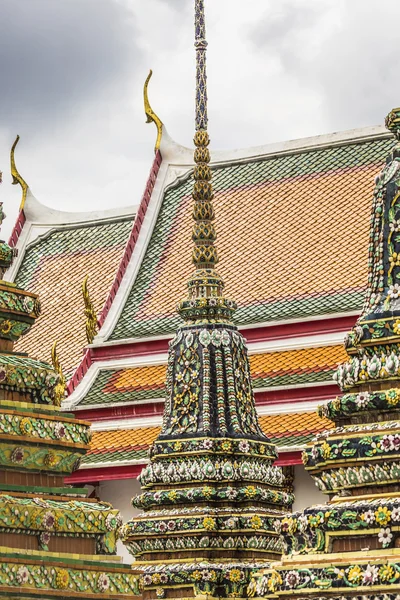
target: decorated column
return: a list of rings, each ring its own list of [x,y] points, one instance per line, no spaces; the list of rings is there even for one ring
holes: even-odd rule
[[[65,392],[65,381],[53,346],[53,366],[14,351],[14,344],[21,335],[26,335],[40,313],[40,302],[36,295],[3,280],[4,274],[17,254],[5,241],[0,241],[0,548],[0,598],[24,600],[33,599],[126,599],[139,595],[139,579],[115,554],[121,517],[109,504],[87,497],[86,489],[72,488],[64,483],[64,478],[78,468],[81,457],[88,451],[90,439],[90,424],[62,411],[60,404]],[[4,217],[0,202],[0,224]]]
[[[282,529],[285,552],[283,560],[261,577],[255,577],[250,587],[253,596],[281,598],[310,598],[395,600],[400,598],[400,281],[400,109],[393,109],[387,118],[386,125],[398,140],[375,182],[370,230],[368,286],[362,314],[344,342],[349,358],[337,371],[337,380],[343,394],[320,409],[321,414],[333,420],[336,427],[319,435],[304,452],[304,463],[319,488],[329,499],[326,505],[313,506],[283,520]]]
[[[214,268],[218,261],[214,220],[212,178],[207,127],[206,54],[204,0],[196,0],[195,19],[197,77],[196,82],[196,115],[193,224],[192,237],[194,244],[192,255],[195,270],[188,282],[188,295],[177,308],[184,321],[170,345],[167,376],[167,391],[162,431],[151,448],[150,463],[141,473],[142,495],[134,499],[134,505],[145,511],[123,527],[123,540],[136,559],[134,566],[143,570],[144,599],[190,597],[207,594],[212,597],[245,596],[251,573],[281,555],[281,545],[276,525],[294,500],[286,486],[283,471],[272,464],[277,456],[275,448],[260,429],[255,406],[245,340],[234,325],[232,319],[236,304],[224,295],[224,282]]]

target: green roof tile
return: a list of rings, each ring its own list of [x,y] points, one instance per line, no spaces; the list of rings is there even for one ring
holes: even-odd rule
[[[339,146],[315,149],[215,168],[213,182],[216,195],[215,202],[221,261],[234,243],[243,262],[242,272],[230,273],[230,264],[222,262],[221,273],[230,283],[228,290],[238,303],[235,321],[240,325],[360,310],[367,273],[367,249],[368,223],[374,179],[394,141],[382,137],[358,143],[349,142]],[[134,284],[110,339],[118,339],[160,335],[173,332],[181,322],[174,308],[183,295],[186,272],[190,273],[190,236],[191,176],[166,191],[154,230]],[[235,228],[234,239],[230,240],[230,232],[238,222],[246,242],[242,242]],[[258,280],[252,299],[248,299],[248,282]],[[291,215],[291,220],[277,226],[278,213]],[[344,273],[343,265],[354,256],[355,268]],[[304,262],[304,255],[310,249],[314,251],[315,261]],[[177,237],[184,229],[188,235],[177,244]],[[290,244],[286,243],[289,231]]]

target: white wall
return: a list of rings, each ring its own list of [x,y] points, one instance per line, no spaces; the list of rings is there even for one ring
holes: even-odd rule
[[[327,502],[328,497],[320,492],[309,473],[305,471],[303,465],[296,465],[294,469],[294,487],[295,501],[293,505],[293,511],[302,510],[315,504],[323,504]]]
[[[141,491],[140,485],[137,479],[126,479],[128,480],[107,481],[100,484],[96,491],[101,500],[108,502],[121,512],[124,524],[140,511],[132,507],[131,500],[133,497],[138,495]],[[129,553],[121,541],[119,541],[117,549],[118,555],[121,556],[124,562],[130,564],[133,562],[133,558]]]
[[[101,500],[108,502],[121,512],[124,523],[140,512],[131,505],[131,499],[142,491],[136,478],[125,480],[102,482],[97,489],[96,493]],[[312,478],[304,469],[303,465],[296,465],[294,471],[295,471],[294,484],[295,502],[293,506],[293,511],[302,510],[308,506],[315,504],[325,503],[327,500],[327,496],[323,495],[316,487]],[[133,558],[128,552],[123,544],[119,540],[118,545],[118,554],[122,557],[124,562],[130,564],[133,562]]]

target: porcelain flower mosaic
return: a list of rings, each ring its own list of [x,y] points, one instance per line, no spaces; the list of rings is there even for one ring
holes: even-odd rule
[[[296,600],[315,599],[358,600],[394,600],[400,587],[400,287],[397,281],[400,277],[400,116],[400,109],[394,109],[387,118],[387,125],[398,141],[376,181],[373,201],[370,233],[368,286],[362,313],[344,342],[349,359],[338,367],[336,380],[345,393],[319,408],[319,414],[335,421],[335,427],[317,435],[303,453],[303,462],[319,489],[329,496],[328,504],[312,506],[275,522],[276,531],[281,534],[284,552],[283,559],[262,575],[254,572],[248,595],[278,599],[290,597]]]

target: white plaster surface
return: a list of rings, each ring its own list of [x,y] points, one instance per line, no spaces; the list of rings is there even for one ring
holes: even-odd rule
[[[135,479],[126,479],[128,480],[107,481],[100,484],[96,491],[97,494],[101,500],[112,504],[114,508],[118,509],[121,513],[124,523],[140,512],[131,505],[131,499],[141,492],[140,483]],[[326,502],[328,498],[317,489],[312,478],[304,469],[303,465],[296,465],[294,469],[295,470],[294,491],[296,498],[293,507],[293,511],[302,510],[309,506]],[[133,558],[128,552],[122,542],[118,542],[118,555],[122,558],[124,563],[130,564],[133,562]]]
[[[124,480],[110,481],[101,482],[97,490],[97,494],[102,501],[109,502],[115,508],[119,510],[125,523],[140,512],[132,506],[131,499],[135,496],[139,495],[141,491],[140,485],[137,479],[128,479]],[[118,541],[118,555],[122,558],[124,563],[129,564],[133,563],[133,558],[129,553],[121,541]]]
[[[294,482],[294,487],[295,501],[293,507],[293,511],[302,510],[310,506],[317,504],[325,504],[328,500],[328,496],[321,493],[315,485],[314,481],[308,472],[307,473],[302,465],[296,465],[294,468],[295,473]]]

